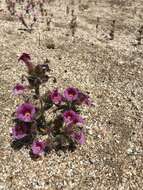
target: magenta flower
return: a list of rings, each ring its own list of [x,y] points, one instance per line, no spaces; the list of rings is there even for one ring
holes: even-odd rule
[[[14,87],[13,90],[13,94],[16,95],[20,95],[24,93],[26,87],[21,84],[17,83]]]
[[[71,135],[72,139],[78,143],[78,144],[83,145],[85,142],[85,136],[83,132],[84,131],[78,131],[80,132],[75,132]]]
[[[25,122],[29,122],[33,121],[34,117],[35,117],[36,109],[31,103],[25,103],[21,105],[17,108],[16,113],[16,118],[20,120]]]
[[[32,153],[35,155],[39,156],[43,154],[44,152],[44,150],[46,146],[45,147],[45,142],[44,141],[36,140],[38,141],[34,141],[31,148],[32,149]]]
[[[18,61],[23,61],[26,65],[28,69],[28,73],[29,72],[33,71],[34,66],[33,65],[31,62],[31,58],[29,54],[25,53],[23,53],[18,59]]]
[[[92,102],[89,96],[81,92],[78,93],[77,104],[81,105],[82,104],[86,104],[84,105],[91,106],[92,104]]]
[[[18,59],[18,61],[22,61],[26,64],[30,62],[31,60],[31,59],[30,55],[26,53],[22,53],[22,54]]]
[[[78,90],[77,89],[73,87],[71,87],[67,88],[64,92],[64,96],[66,100],[71,101],[75,101],[77,99],[78,95]]]
[[[80,125],[84,123],[84,119],[78,114],[72,110],[68,110],[70,111],[65,111],[63,114],[64,121],[67,125],[71,125],[75,124],[76,125]]]
[[[50,98],[54,104],[60,104],[61,103],[63,98],[61,94],[59,93],[57,89],[55,91],[54,89],[52,93],[51,91]]]
[[[27,136],[28,134],[28,126],[26,125],[16,125],[16,126],[12,128],[11,133],[12,137],[16,140],[19,140]]]
[[[84,124],[84,120],[80,115],[76,113],[76,116],[73,124],[75,124],[79,126],[83,125]]]

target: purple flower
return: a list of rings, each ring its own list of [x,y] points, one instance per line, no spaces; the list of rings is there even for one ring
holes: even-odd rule
[[[39,156],[43,154],[44,152],[44,150],[46,146],[45,147],[45,142],[44,141],[36,140],[38,141],[34,141],[31,148],[32,149],[32,153],[35,155]]]
[[[17,108],[16,113],[16,118],[20,120],[25,122],[29,122],[33,121],[34,117],[35,117],[36,109],[31,103],[25,103],[21,105]]]
[[[72,110],[68,110],[70,111],[65,111],[63,114],[64,122],[68,125],[73,125],[71,124],[80,125],[84,123],[84,119],[78,114]]]
[[[23,61],[26,65],[28,69],[29,74],[31,71],[33,71],[34,67],[32,63],[31,62],[31,58],[29,54],[25,53],[23,53],[18,59],[18,61]]]
[[[78,144],[83,145],[85,142],[85,136],[83,132],[84,131],[78,131],[80,132],[75,132],[71,135],[72,139],[78,143]]]
[[[74,122],[76,115],[76,113],[72,110],[68,110],[70,111],[65,111],[63,114],[64,122],[68,125],[72,124]]]
[[[80,105],[83,104],[88,105],[86,106],[91,106],[92,104],[92,102],[89,96],[81,92],[80,93],[79,91],[78,96],[76,103]]]
[[[13,94],[16,95],[20,95],[24,93],[26,87],[21,84],[17,83],[14,87],[13,90]]]
[[[54,104],[60,104],[61,103],[63,98],[61,94],[59,93],[57,89],[55,91],[54,89],[52,93],[51,91],[50,98]]]
[[[66,100],[71,101],[75,101],[77,99],[78,95],[78,90],[77,89],[73,87],[71,87],[67,88],[64,92],[64,96]]]
[[[11,132],[12,136],[15,140],[19,140],[23,138],[28,135],[28,126],[26,125],[16,125],[16,126],[12,128]]]

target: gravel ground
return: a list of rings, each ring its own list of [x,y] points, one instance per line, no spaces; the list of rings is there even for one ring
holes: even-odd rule
[[[0,2],[0,121],[0,190],[73,190],[141,190],[143,186],[143,137],[143,61],[143,45],[135,46],[138,30],[142,23],[143,17],[143,0],[137,0],[74,0],[74,4],[69,0],[55,0],[50,2],[47,7],[48,16],[53,14],[51,26],[51,30],[47,32],[47,27],[45,21],[39,20],[35,26],[31,34],[25,31],[19,30],[22,26],[18,20],[11,17],[5,8],[4,0]],[[23,51],[30,53],[35,63],[43,62],[47,57],[50,61],[49,65],[52,70],[52,74],[57,78],[57,82],[56,86],[63,88],[72,85],[89,92],[95,103],[94,108],[84,110],[84,115],[87,121],[86,142],[84,146],[78,148],[73,152],[54,151],[45,157],[35,162],[30,158],[28,150],[23,148],[19,151],[16,151],[11,148],[11,139],[9,135],[9,129],[12,125],[11,114],[20,100],[16,100],[11,94],[11,90],[14,84],[19,81],[21,74],[25,73],[25,67],[17,62],[17,58]],[[70,33],[69,24],[71,20],[71,8],[77,16],[77,27],[74,38]],[[115,25],[115,35],[114,40],[109,40],[113,20],[116,20]],[[52,82],[46,85],[48,89],[54,87]],[[55,46],[52,50],[48,47],[52,42]],[[67,6],[69,7],[69,14],[66,14]]]

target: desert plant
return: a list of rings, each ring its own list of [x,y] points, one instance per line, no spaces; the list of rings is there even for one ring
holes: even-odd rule
[[[13,145],[21,144],[19,145],[26,145],[31,149],[31,156],[38,157],[44,154],[52,148],[74,148],[78,144],[84,144],[85,140],[85,130],[83,126],[85,124],[85,120],[80,114],[82,110],[82,105],[92,106],[92,102],[88,95],[82,92],[78,89],[74,87],[68,87],[61,93],[59,89],[56,88],[51,91],[49,90],[42,94],[40,90],[41,85],[47,82],[51,77],[55,83],[56,81],[55,77],[49,76],[50,70],[48,63],[35,65],[32,63],[30,54],[24,53],[19,57],[18,62],[21,62],[25,64],[27,68],[27,75],[22,75],[21,82],[16,84],[13,89],[13,93],[15,96],[19,96],[23,97],[23,103],[17,106],[16,110],[13,114],[14,128],[13,126],[11,130],[12,142]],[[33,96],[28,95],[27,92],[32,90],[34,90]],[[52,119],[48,117],[52,113]]]
[[[40,14],[41,16],[45,16],[45,11],[44,7],[45,5],[45,1],[43,0],[36,1],[32,0],[6,0],[7,8],[10,14],[11,15],[17,17],[18,17],[19,20],[24,27],[23,31],[24,30],[30,32],[33,30],[33,27],[36,22],[39,18]],[[28,20],[26,19],[27,17],[29,18]],[[28,21],[31,20],[30,22]]]

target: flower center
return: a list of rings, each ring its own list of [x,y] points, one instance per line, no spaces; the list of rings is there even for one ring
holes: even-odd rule
[[[26,112],[25,115],[26,117],[30,117],[32,115],[28,112]]]
[[[70,120],[71,120],[71,116],[68,116],[67,119]]]
[[[72,115],[70,114],[68,114],[67,117],[68,120],[71,120],[72,119]]]
[[[76,134],[75,138],[78,140],[80,140],[81,136],[80,134]]]
[[[69,96],[71,97],[75,95],[75,93],[73,92],[69,92]]]

